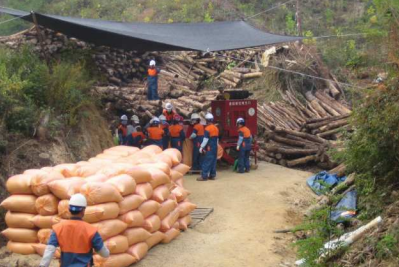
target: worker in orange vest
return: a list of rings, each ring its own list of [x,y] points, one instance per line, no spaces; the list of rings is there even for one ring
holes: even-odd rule
[[[98,232],[97,228],[82,220],[87,204],[86,198],[81,194],[74,194],[69,201],[69,208],[71,215],[71,220],[65,220],[53,226],[53,230],[40,263],[39,267],[48,267],[50,264],[57,247],[60,247],[61,251],[61,266],[64,267],[70,266],[79,267],[84,267],[93,266],[93,249],[101,256],[105,258],[109,257],[110,252],[104,244],[102,238]]]
[[[176,114],[173,119],[173,123],[170,127],[169,125],[169,131],[171,139],[171,147],[174,148],[178,149],[181,153],[183,148],[183,143],[185,139],[185,134],[183,128],[183,126],[179,124],[182,120],[182,118],[178,115]]]
[[[151,145],[156,145],[162,148],[163,148],[163,144],[162,139],[164,135],[164,131],[160,126],[160,122],[159,118],[155,117],[150,121],[150,127],[147,128],[147,132],[148,144]]]
[[[122,115],[120,119],[120,123],[118,127],[118,136],[119,144],[122,145],[126,143],[127,133],[128,131],[127,126],[128,122],[128,118],[126,115]]]
[[[191,170],[201,170],[202,162],[203,157],[201,153],[199,153],[199,149],[203,141],[204,135],[204,127],[205,126],[200,123],[200,117],[197,113],[193,113],[191,116],[191,123],[193,126],[193,131],[190,137],[189,137],[193,142],[192,166]]]
[[[156,64],[155,60],[151,60],[149,65],[148,72],[147,82],[148,84],[148,91],[147,96],[148,100],[159,100],[158,91],[158,75],[160,71],[160,69],[158,68],[156,68]]]
[[[170,126],[169,124],[166,120],[166,117],[164,115],[160,115],[159,117],[160,121],[160,126],[164,131],[163,140],[162,138],[163,144],[163,148],[164,150],[168,148],[169,148],[169,138],[170,140],[169,127]]]
[[[250,162],[249,158],[251,149],[252,137],[251,132],[245,125],[245,120],[242,118],[238,118],[236,123],[238,128],[239,138],[237,144],[237,151],[239,151],[238,166],[238,172],[240,173],[249,172],[250,170]]]
[[[208,113],[205,117],[207,124],[205,128],[203,141],[199,149],[199,153],[205,153],[204,160],[203,160],[201,177],[197,178],[197,181],[207,181],[208,179],[215,180],[216,176],[216,172],[217,154],[218,146],[219,130],[213,123],[214,118],[212,114]]]
[[[136,126],[135,131],[136,129],[136,131],[130,134],[127,138],[126,145],[135,147],[140,148],[141,148],[143,143],[145,139],[145,136],[142,131],[141,126]]]
[[[164,115],[166,119],[167,122],[171,125],[173,121],[174,116],[177,114],[173,109],[173,105],[170,103],[166,103],[165,105],[165,109],[163,111],[162,115]]]

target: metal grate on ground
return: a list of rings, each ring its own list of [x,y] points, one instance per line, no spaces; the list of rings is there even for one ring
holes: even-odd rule
[[[192,222],[190,226],[188,227],[193,228],[201,222],[205,220],[214,210],[213,208],[198,208],[191,212],[190,214],[192,218]]]

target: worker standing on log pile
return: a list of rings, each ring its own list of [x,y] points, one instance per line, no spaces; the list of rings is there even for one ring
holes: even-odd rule
[[[200,154],[205,153],[205,154],[202,166],[202,172],[201,177],[197,178],[197,181],[207,181],[208,179],[215,180],[216,176],[216,170],[217,156],[218,144],[219,130],[213,123],[214,118],[212,114],[208,113],[205,117],[207,124],[205,128],[203,141],[199,149]]]
[[[174,148],[178,149],[181,153],[183,149],[183,143],[185,139],[185,134],[183,128],[183,126],[179,124],[182,120],[182,119],[179,115],[175,114],[173,119],[173,123],[170,127],[169,125],[169,131],[171,139],[171,147]]]
[[[147,128],[147,131],[148,145],[156,145],[162,148],[163,146],[163,141],[164,131],[160,126],[160,122],[159,118],[155,117],[150,121],[150,127]]]
[[[173,119],[176,114],[177,114],[173,109],[173,105],[170,103],[166,103],[165,105],[165,109],[163,111],[162,115],[164,115],[166,119],[166,121],[170,124],[172,124]]]
[[[126,143],[126,138],[128,134],[127,126],[128,122],[128,118],[126,115],[122,115],[121,118],[120,124],[118,127],[118,139],[119,145],[122,145]]]
[[[200,122],[200,117],[197,113],[193,113],[191,116],[191,123],[193,126],[193,132],[190,137],[190,138],[193,142],[192,166],[191,170],[197,171],[201,170],[202,166],[202,159],[203,159],[202,155],[199,151],[199,149],[203,141],[204,137],[204,127]]]
[[[164,115],[160,115],[159,118],[161,123],[160,126],[164,131],[164,134],[162,140],[163,146],[163,150],[169,148],[169,138],[170,140],[169,125],[167,121],[166,122],[166,117]]]
[[[141,149],[142,146],[145,139],[145,136],[142,131],[141,126],[137,126],[135,129],[136,131],[130,134],[127,138],[126,145],[136,147]]]
[[[160,69],[158,68],[156,68],[156,64],[155,60],[151,60],[149,65],[150,65],[148,69],[148,75],[147,79],[148,87],[148,91],[147,96],[148,100],[159,100],[158,91],[158,75],[160,71]]]
[[[238,166],[238,173],[242,173],[251,171],[250,170],[250,162],[249,158],[251,149],[252,138],[251,131],[245,125],[245,120],[242,118],[238,118],[236,123],[238,128],[239,138],[237,144],[237,151],[239,151]]]
[[[72,215],[70,220],[65,220],[53,226],[53,231],[48,242],[39,267],[48,267],[50,264],[57,247],[60,247],[61,251],[61,266],[67,266],[82,267],[93,266],[93,248],[101,257],[108,258],[110,253],[104,244],[102,239],[98,232],[97,228],[82,220],[87,204],[86,198],[81,194],[74,194],[69,201],[69,210]]]

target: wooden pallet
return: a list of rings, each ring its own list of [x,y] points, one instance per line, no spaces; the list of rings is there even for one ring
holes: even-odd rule
[[[192,228],[193,228],[201,222],[205,220],[214,210],[213,208],[198,208],[191,212],[190,214],[192,218],[192,222],[189,227]]]

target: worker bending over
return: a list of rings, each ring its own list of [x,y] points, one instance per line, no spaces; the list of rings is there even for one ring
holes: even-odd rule
[[[163,111],[162,115],[164,115],[166,119],[167,122],[171,125],[173,121],[174,116],[177,114],[173,109],[173,105],[170,103],[166,103],[165,105],[165,109]]]
[[[136,131],[130,134],[127,138],[126,145],[135,147],[140,148],[141,148],[145,139],[145,136],[142,131],[141,126],[137,126],[135,129]]]
[[[126,143],[126,138],[128,134],[127,126],[128,122],[128,118],[126,115],[122,115],[120,119],[121,119],[120,123],[118,127],[118,139],[119,145],[122,145]]]
[[[203,159],[202,155],[199,151],[199,149],[203,141],[204,137],[204,127],[200,122],[200,117],[197,113],[193,113],[191,116],[191,123],[193,126],[193,132],[189,138],[193,141],[193,145],[192,164],[192,170],[201,170],[202,163],[202,159]]]
[[[155,117],[150,121],[150,125],[147,129],[147,136],[149,145],[156,145],[162,148],[163,146],[162,139],[164,135],[164,130],[162,130],[159,124],[160,124],[160,122],[159,118]]]
[[[169,148],[170,135],[169,130],[169,126],[170,126],[166,120],[166,117],[164,115],[160,115],[159,117],[160,121],[160,125],[163,130],[164,130],[164,134],[162,140],[163,146],[163,150]]]
[[[216,170],[217,156],[218,144],[219,130],[213,123],[214,118],[212,114],[208,113],[205,117],[207,124],[205,128],[203,141],[199,149],[199,153],[205,153],[205,154],[202,166],[202,173],[200,178],[197,178],[197,181],[201,181],[214,180],[216,176]]]
[[[171,139],[171,147],[174,148],[178,149],[181,153],[183,149],[183,143],[185,139],[185,135],[182,124],[180,126],[181,118],[180,116],[176,114],[173,119],[173,123],[170,127],[169,125],[169,131]]]
[[[148,100],[159,100],[158,91],[158,75],[160,71],[160,69],[158,68],[156,68],[156,64],[155,60],[151,60],[149,65],[148,72],[148,76],[147,80],[148,84],[148,89],[147,96]]]
[[[238,166],[238,173],[242,173],[251,171],[250,170],[250,162],[249,158],[251,149],[252,137],[250,130],[245,126],[245,120],[242,118],[238,118],[236,123],[238,128],[239,138],[237,144],[237,151],[239,151]]]
[[[39,267],[48,267],[50,264],[57,247],[60,247],[61,251],[61,267],[73,266],[74,267],[82,267],[93,266],[93,249],[101,256],[105,258],[109,257],[110,252],[104,245],[102,239],[97,230],[97,228],[82,220],[87,204],[86,198],[81,194],[74,194],[69,201],[69,208],[71,215],[71,220],[65,220],[53,226],[53,230],[40,263]]]

